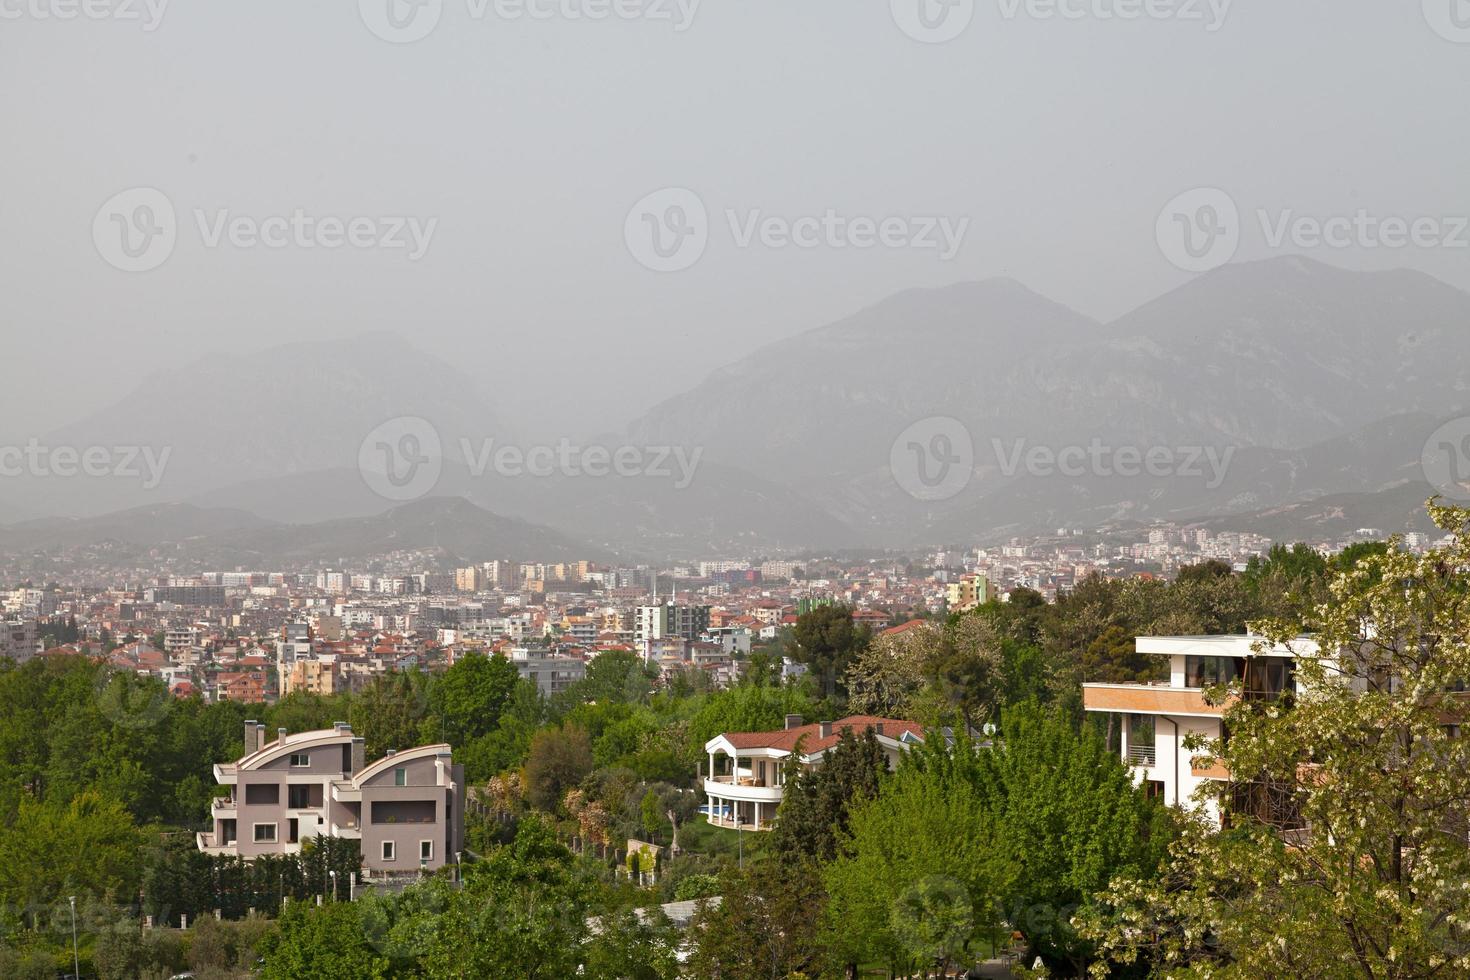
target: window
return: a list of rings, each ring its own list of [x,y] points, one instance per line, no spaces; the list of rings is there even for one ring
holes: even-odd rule
[[[288,787],[288,808],[295,809],[307,808],[311,806],[311,786],[306,784],[293,784]]]
[[[305,768],[310,766],[310,753],[293,753],[290,757],[290,766],[294,768]]]
[[[407,772],[406,768],[398,768],[394,770],[394,785],[400,787],[407,786]]]
[[[249,784],[245,785],[244,801],[246,805],[277,805],[279,801],[279,786],[273,783],[268,784]]]
[[[433,859],[433,842],[430,840],[422,840],[420,843],[420,861],[429,861]]]
[[[1197,688],[1230,683],[1242,674],[1244,663],[1243,658],[1207,656],[1191,656],[1186,656],[1186,687]]]
[[[1254,658],[1244,672],[1246,680],[1245,687],[1246,694],[1273,700],[1294,691],[1294,660],[1289,658],[1261,657]]]
[[[277,824],[273,823],[258,823],[254,825],[254,841],[258,843],[274,843],[277,839]]]
[[[299,825],[297,819],[293,818],[288,820],[288,830],[287,843],[299,843]]]
[[[381,859],[386,862],[390,862],[396,860],[396,846],[394,841],[383,841],[381,847]]]

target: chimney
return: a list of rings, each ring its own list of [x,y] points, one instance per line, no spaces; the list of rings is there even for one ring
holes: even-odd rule
[[[354,737],[351,743],[351,774],[355,774],[365,768],[365,746],[364,739],[360,737]]]
[[[391,748],[386,750],[385,757],[392,757],[396,755],[397,750]]]
[[[278,727],[277,732],[277,744],[283,744],[287,736],[287,728],[283,727]]]
[[[244,755],[248,755],[252,754],[260,748],[257,739],[259,732],[256,720],[251,719],[244,722]]]
[[[801,727],[804,722],[803,716],[799,714],[787,714],[785,717],[785,730],[792,730]]]
[[[828,721],[819,723],[819,739],[825,739],[831,736],[832,732],[832,722]]]

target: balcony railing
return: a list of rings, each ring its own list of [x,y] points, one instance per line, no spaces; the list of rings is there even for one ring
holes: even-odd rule
[[[751,777],[743,776],[737,778],[730,775],[721,775],[712,777],[709,781],[731,785],[759,788],[772,788],[772,784]]]
[[[1156,764],[1157,754],[1155,745],[1129,745],[1127,752],[1127,759],[1134,766],[1152,766]]]

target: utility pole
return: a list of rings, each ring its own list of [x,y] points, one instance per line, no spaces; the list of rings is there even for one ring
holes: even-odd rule
[[[69,896],[69,901],[71,913],[73,940],[74,968],[74,972],[73,976],[79,980],[80,976],[75,907],[75,896]]]

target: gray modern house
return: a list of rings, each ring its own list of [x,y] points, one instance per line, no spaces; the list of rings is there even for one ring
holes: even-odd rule
[[[214,830],[197,835],[201,851],[252,858],[260,855],[299,853],[303,843],[318,835],[360,840],[364,869],[369,875],[429,871],[455,861],[463,846],[464,783],[462,767],[453,763],[450,745],[438,744],[391,752],[369,765],[364,760],[364,741],[344,722],[332,729],[290,734],[279,728],[276,740],[266,744],[264,726],[252,720],[245,723],[245,755],[234,763],[214,765],[215,780],[231,789],[229,795],[215,800],[212,810]]]

